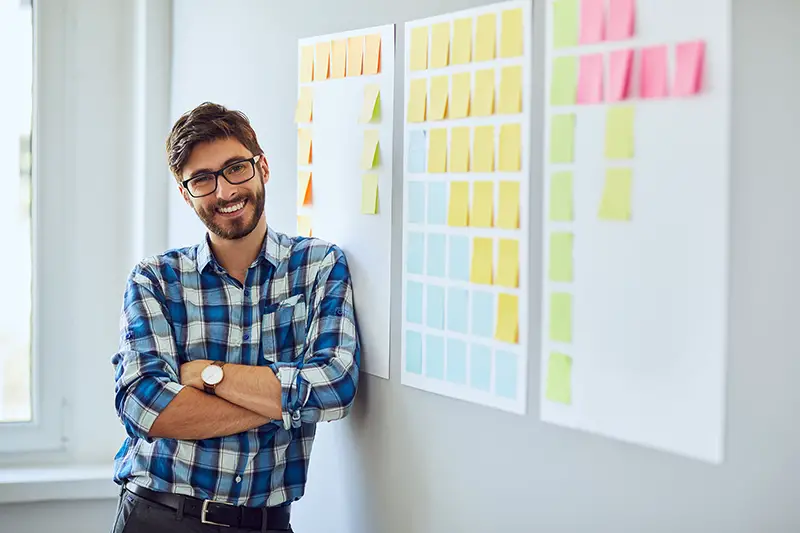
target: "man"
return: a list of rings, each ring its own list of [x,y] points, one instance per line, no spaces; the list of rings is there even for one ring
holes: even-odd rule
[[[303,496],[309,459],[317,423],[345,418],[355,397],[359,377],[360,349],[348,264],[340,248],[315,238],[288,237],[269,228],[264,211],[265,188],[270,169],[246,116],[208,102],[179,118],[167,139],[169,165],[184,199],[209,230],[200,245],[175,250],[141,261],[130,274],[124,296],[119,350],[114,356],[117,412],[128,435],[116,458],[115,481],[122,487],[114,532],[136,533],[219,531],[290,531],[290,504]]]

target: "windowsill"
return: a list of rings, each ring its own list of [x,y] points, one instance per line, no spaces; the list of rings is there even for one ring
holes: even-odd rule
[[[110,499],[117,498],[120,489],[112,481],[113,470],[111,466],[91,465],[76,465],[74,466],[53,466],[34,468],[0,468],[0,504],[74,500]]]

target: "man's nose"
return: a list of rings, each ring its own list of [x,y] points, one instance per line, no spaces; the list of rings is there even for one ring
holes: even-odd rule
[[[218,199],[223,200],[229,200],[235,195],[237,186],[231,184],[225,179],[221,175],[218,177],[217,194]]]

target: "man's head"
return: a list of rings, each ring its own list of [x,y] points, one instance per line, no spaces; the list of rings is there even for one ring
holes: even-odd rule
[[[178,187],[185,200],[212,233],[224,239],[238,239],[249,235],[258,224],[264,212],[265,186],[269,178],[269,167],[260,147],[255,133],[245,115],[216,104],[204,103],[184,115],[175,123],[166,143],[169,167],[178,182]]]

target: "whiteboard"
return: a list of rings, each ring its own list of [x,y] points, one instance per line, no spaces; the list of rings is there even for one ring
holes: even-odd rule
[[[362,372],[389,379],[390,319],[391,236],[393,112],[394,90],[394,24],[302,39],[298,43],[298,65],[303,69],[303,47],[355,37],[363,38],[369,35],[380,35],[380,70],[378,74],[333,78],[319,79],[309,82],[302,82],[298,71],[298,102],[304,86],[310,87],[313,94],[313,115],[310,123],[298,122],[298,130],[310,130],[312,138],[312,159],[310,164],[301,164],[299,155],[302,143],[298,142],[298,217],[308,217],[311,225],[311,235],[338,245],[347,257],[354,288],[355,306],[362,346]],[[378,210],[376,214],[361,214],[362,182],[364,174],[376,174],[378,183]],[[377,167],[367,170],[360,168],[366,130],[379,131],[379,161]],[[379,85],[379,118],[369,123],[359,123],[366,85]],[[303,205],[299,172],[311,171],[311,205]],[[298,232],[303,233],[303,226],[298,218]]]
[[[730,6],[728,0],[636,0],[633,37],[556,48],[556,28],[569,0],[547,0],[547,16],[543,189],[542,296],[540,411],[543,421],[713,463],[723,461],[724,437],[728,263],[728,238],[730,91]],[[600,103],[553,105],[554,83],[556,58],[602,53],[605,61],[603,85],[605,96]],[[610,107],[634,107],[634,155],[628,160],[610,160],[605,153],[605,125]],[[676,96],[672,87],[678,68],[677,45],[700,40],[706,44],[701,92],[694,95]],[[626,220],[606,220],[599,217],[606,181],[605,171],[612,166],[631,170],[630,217]],[[642,49],[667,44],[667,97],[643,98],[658,82],[656,75],[642,85]],[[550,238],[555,231],[573,234],[573,278],[567,282],[550,280]],[[610,53],[629,49],[634,51],[629,99],[611,103]],[[551,129],[554,115],[575,114],[574,151],[572,162],[553,162],[549,154],[557,140]],[[552,220],[549,211],[556,173],[565,171],[573,174],[573,220]],[[562,335],[551,336],[550,327],[564,316],[550,307],[554,292],[572,296],[572,339],[565,343]],[[550,357],[553,352],[571,358],[571,376],[562,370],[551,373]],[[611,5],[624,9],[627,0],[611,0],[604,9],[609,22]],[[565,401],[563,386],[572,387]]]

